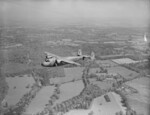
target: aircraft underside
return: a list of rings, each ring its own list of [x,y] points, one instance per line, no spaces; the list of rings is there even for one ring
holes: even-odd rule
[[[62,66],[67,64],[69,63],[63,62],[58,62],[60,63],[56,62],[52,64],[52,63],[46,65],[42,64],[41,65],[45,67],[51,67]]]

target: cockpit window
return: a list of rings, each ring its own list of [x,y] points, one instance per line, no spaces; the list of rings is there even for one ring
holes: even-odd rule
[[[44,60],[47,62],[49,62],[49,59],[47,58]]]

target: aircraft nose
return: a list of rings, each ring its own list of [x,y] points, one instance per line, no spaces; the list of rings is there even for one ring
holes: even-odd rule
[[[41,64],[42,66],[46,66],[48,64],[46,62],[42,62]]]
[[[45,67],[49,66],[50,64],[50,62],[42,62],[41,65]]]

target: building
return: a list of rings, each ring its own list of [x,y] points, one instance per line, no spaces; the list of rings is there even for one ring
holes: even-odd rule
[[[104,95],[104,97],[106,101],[107,102],[111,102],[111,101],[108,95]]]

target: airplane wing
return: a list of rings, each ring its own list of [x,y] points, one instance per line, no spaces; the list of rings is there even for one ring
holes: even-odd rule
[[[92,56],[88,55],[83,55],[83,57],[90,58]]]
[[[57,61],[61,62],[59,61],[64,62],[69,64],[73,64],[79,66],[80,66],[80,64],[73,61],[72,61],[65,59],[61,59]]]
[[[45,56],[52,57],[60,58],[62,57],[58,57],[60,56],[47,52],[43,52],[47,55]]]

